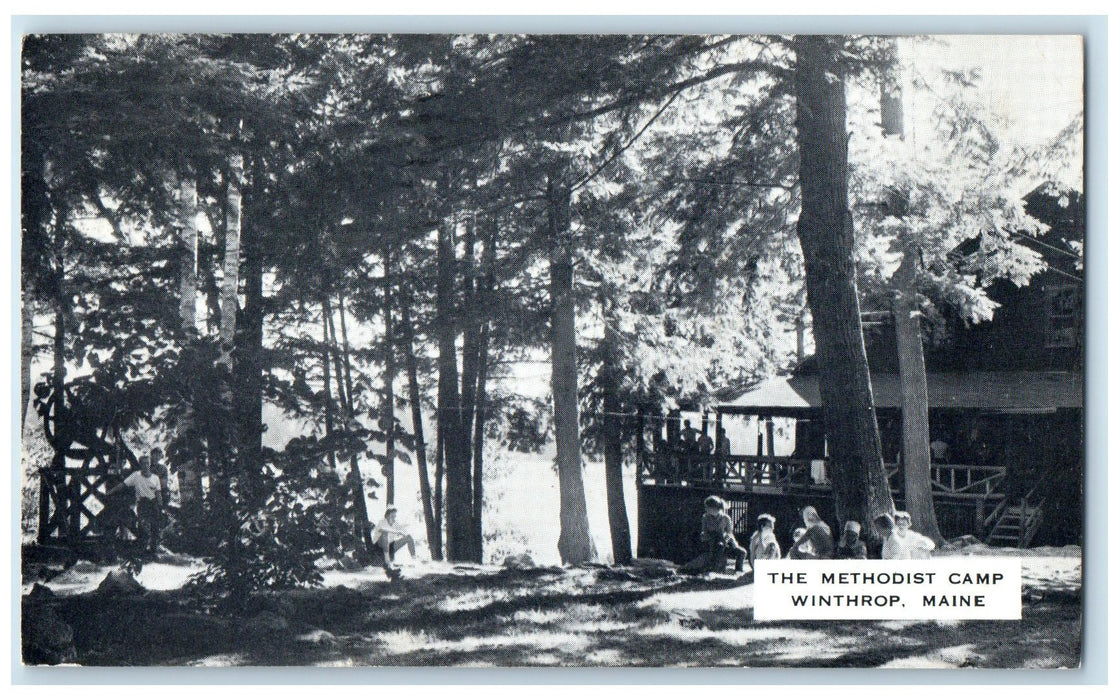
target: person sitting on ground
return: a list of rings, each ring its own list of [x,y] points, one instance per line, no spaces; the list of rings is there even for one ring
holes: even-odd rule
[[[757,517],[757,529],[751,537],[748,548],[749,562],[752,570],[757,559],[781,559],[781,553],[780,546],[774,533],[775,523],[775,517],[767,513],[763,513]]]
[[[856,521],[846,521],[844,531],[836,547],[835,554],[837,559],[868,559],[866,544],[860,540],[861,530],[861,525]]]
[[[882,540],[881,559],[886,560],[905,559],[909,557],[904,556],[903,547],[898,535],[894,517],[888,513],[883,513],[875,517],[873,523]]]
[[[911,516],[905,511],[896,511],[895,520],[897,534],[906,555],[901,558],[916,559],[929,559],[936,545],[933,540],[911,529],[912,521]]]
[[[119,484],[115,486],[106,493],[106,500],[110,500],[117,493],[127,488],[132,490],[135,501],[135,512],[143,546],[153,553],[157,550],[162,517],[162,492],[160,479],[152,472],[150,456],[144,455],[139,458],[139,470],[132,472]]]
[[[808,529],[804,527],[797,527],[792,532],[792,538],[793,545],[785,555],[785,559],[802,558],[814,558],[814,556],[804,557],[794,557],[793,553],[795,549],[799,549],[802,553],[814,555],[814,549],[810,540],[804,540],[802,544],[798,548],[796,543],[801,541]]]
[[[413,537],[396,524],[397,510],[395,506],[390,505],[386,508],[384,516],[376,525],[373,531],[372,536],[374,547],[383,552],[385,570],[394,571],[398,569],[393,566],[393,557],[398,550],[407,546],[412,557],[417,556]]]
[[[834,544],[830,527],[822,520],[813,506],[809,505],[802,510],[802,517],[807,531],[795,542],[792,552],[792,559],[833,559]],[[807,541],[812,543],[812,553],[799,549]]]
[[[711,495],[704,500],[705,512],[701,521],[701,543],[704,549],[702,554],[680,568],[682,572],[697,573],[708,571],[724,572],[728,555],[735,557],[735,571],[741,573],[744,569],[744,564],[747,554],[746,550],[739,546],[733,534],[733,523],[730,517],[725,511],[725,505],[721,498]]]

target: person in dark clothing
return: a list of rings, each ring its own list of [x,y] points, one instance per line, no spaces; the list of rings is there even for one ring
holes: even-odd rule
[[[701,523],[701,542],[704,548],[704,552],[680,568],[683,573],[700,573],[706,571],[724,572],[727,558],[733,556],[735,560],[735,571],[739,573],[743,572],[747,551],[737,543],[733,533],[733,524],[730,517],[725,511],[725,503],[718,497],[713,495],[706,498],[704,503],[705,511]]]
[[[717,484],[723,484],[726,479],[728,468],[728,459],[731,453],[731,444],[725,428],[720,427],[717,432],[715,447],[715,472],[714,477]]]
[[[867,546],[860,540],[861,530],[861,525],[855,521],[847,521],[844,528],[844,531],[836,547],[835,554],[835,559],[867,559]]]
[[[813,506],[806,506],[802,511],[802,517],[807,531],[796,541],[791,549],[791,559],[833,559],[834,545],[832,533],[829,526],[822,520]],[[801,546],[807,542],[811,544],[810,552]]]

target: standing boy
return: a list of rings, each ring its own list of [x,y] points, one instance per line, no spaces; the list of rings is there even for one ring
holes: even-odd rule
[[[145,455],[139,458],[140,469],[128,475],[123,482],[106,492],[106,500],[126,488],[132,489],[135,502],[135,510],[139,530],[145,546],[151,553],[157,550],[162,513],[162,487],[160,479],[152,472],[150,457]]]

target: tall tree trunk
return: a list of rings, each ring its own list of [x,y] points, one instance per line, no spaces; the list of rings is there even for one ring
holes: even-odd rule
[[[911,248],[905,247],[900,267],[894,277],[895,293],[893,307],[902,394],[904,476],[906,509],[911,515],[913,528],[929,537],[939,544],[944,541],[938,527],[932,494],[930,442],[928,416],[928,394],[921,325],[916,292],[916,257]]]
[[[479,336],[477,346],[477,389],[475,395],[473,451],[473,488],[474,536],[478,562],[483,560],[484,460],[486,405],[486,392],[488,369],[488,357],[490,337],[490,321],[496,273],[496,226],[487,235],[483,257],[484,277],[480,288],[475,293],[475,321],[479,327]]]
[[[179,244],[180,252],[180,318],[182,330],[189,337],[197,333],[196,304],[198,289],[198,232],[196,222],[198,208],[196,186],[193,177],[182,177],[180,184],[180,211],[179,215],[181,231]]]
[[[61,234],[56,232],[56,295],[55,324],[53,344],[52,394],[54,402],[54,435],[55,441],[51,469],[61,469],[65,467],[65,454],[70,444],[70,432],[65,390],[66,369],[65,360],[67,292],[65,286],[65,262],[62,245]]]
[[[394,384],[396,372],[394,331],[392,310],[391,249],[386,245],[383,251],[383,266],[384,270],[383,289],[383,300],[385,365],[383,418],[385,425],[385,470],[387,501],[390,505],[395,502],[395,482],[394,478],[395,458],[395,407]]]
[[[599,377],[603,398],[602,430],[608,513],[614,564],[628,564],[632,559],[632,544],[624,493],[623,462],[621,427],[621,404],[619,398],[619,371],[617,353],[616,320],[611,312],[608,301],[604,301],[606,315],[605,332],[602,349],[602,365]]]
[[[31,368],[34,358],[34,299],[28,274],[23,276],[21,287],[21,370],[20,380],[21,388],[21,434],[25,423],[31,392]]]
[[[462,427],[455,342],[457,334],[454,304],[455,258],[452,229],[445,224],[439,228],[438,236],[437,289],[437,326],[439,353],[438,426],[447,481],[446,492],[447,559],[454,561],[468,561],[472,559],[472,481],[468,463],[464,464],[463,444],[467,438]]]
[[[813,322],[821,398],[839,521],[853,520],[863,523],[865,532],[874,532],[869,526],[876,514],[894,511],[883,463],[863,337],[853,261],[854,236],[847,191],[848,169],[844,70],[839,61],[839,41],[833,37],[797,35],[795,42],[797,59],[796,70],[797,137],[800,154],[800,182],[802,205],[797,230],[805,261],[805,284]]]
[[[329,353],[333,360],[335,380],[346,425],[346,432],[352,430],[356,423],[353,405],[352,383],[349,373],[349,358],[348,337],[343,335],[343,352],[338,351],[339,344],[334,325],[332,304],[328,293],[324,298],[324,312],[327,323],[326,332],[329,338]],[[359,551],[359,560],[371,561],[374,552],[368,510],[358,456],[355,452],[351,452],[349,458],[350,468],[346,476],[354,502],[354,512],[353,516],[355,548],[364,547],[364,558]],[[343,355],[347,366],[343,367]]]
[[[323,401],[325,440],[328,445],[327,456],[328,463],[332,471],[337,473],[337,465],[335,452],[333,395],[331,385],[331,364],[329,318],[329,300],[323,293],[320,305],[322,310],[322,334],[321,359],[323,378]]]
[[[179,249],[180,261],[180,321],[185,343],[189,345],[197,340],[196,302],[198,290],[198,232],[196,224],[198,209],[196,183],[193,177],[182,177],[180,181],[180,209],[179,213],[180,233]],[[181,455],[173,457],[171,467],[176,471],[179,484],[180,508],[184,514],[197,515],[201,507],[202,492],[201,465],[196,461],[199,455],[192,456],[184,463]],[[194,406],[186,406],[175,427],[176,434],[183,435],[192,431],[194,423]]]
[[[238,280],[239,276],[242,196],[241,191],[243,184],[243,156],[235,155],[230,158],[230,179],[227,196],[228,225],[225,234],[225,250],[222,289],[222,314],[220,332],[220,361],[232,372],[232,354],[234,350],[238,301]]]
[[[441,529],[435,515],[432,490],[428,473],[426,448],[424,436],[417,363],[414,346],[414,331],[410,314],[411,297],[402,295],[399,304],[401,319],[400,323],[405,356],[405,361],[412,420],[414,449],[416,457],[421,500],[429,550],[434,561],[441,561],[443,557]]]
[[[437,423],[436,448],[436,457],[432,501],[436,529],[439,534],[440,543],[444,543],[444,497],[445,467],[443,441],[443,434]]]
[[[917,296],[917,250],[903,233],[901,262],[891,281],[894,288],[893,311],[902,395],[902,438],[906,509],[911,515],[913,528],[941,544],[943,539],[938,527],[932,494],[930,442],[928,415],[928,394],[920,315]],[[894,54],[891,69],[885,72],[880,83],[880,115],[884,136],[904,139],[904,113],[901,88],[896,75],[897,40],[892,40],[891,50]],[[906,204],[904,196],[899,192],[887,192],[892,212],[900,218],[905,214]]]
[[[246,216],[243,226],[241,247],[244,255],[243,269],[245,305],[237,321],[237,347],[234,359],[237,393],[238,441],[238,458],[243,474],[259,474],[262,466],[263,390],[264,354],[263,350],[264,308],[263,291],[264,251],[260,216]],[[248,212],[261,213],[260,203],[253,200],[250,195]]]
[[[550,256],[551,348],[551,388],[553,397],[556,444],[556,461],[560,485],[560,512],[561,528],[558,547],[562,562],[576,564],[594,560],[598,557],[590,533],[582,471],[579,431],[578,378],[576,351],[573,254],[570,227],[570,189],[549,177],[547,196]]]

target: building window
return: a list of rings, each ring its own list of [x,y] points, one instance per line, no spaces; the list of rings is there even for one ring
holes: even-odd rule
[[[1080,346],[1082,309],[1081,304],[1081,293],[1079,287],[1071,284],[1048,287],[1046,291],[1046,303],[1047,317],[1045,345],[1048,348],[1075,348]]]

